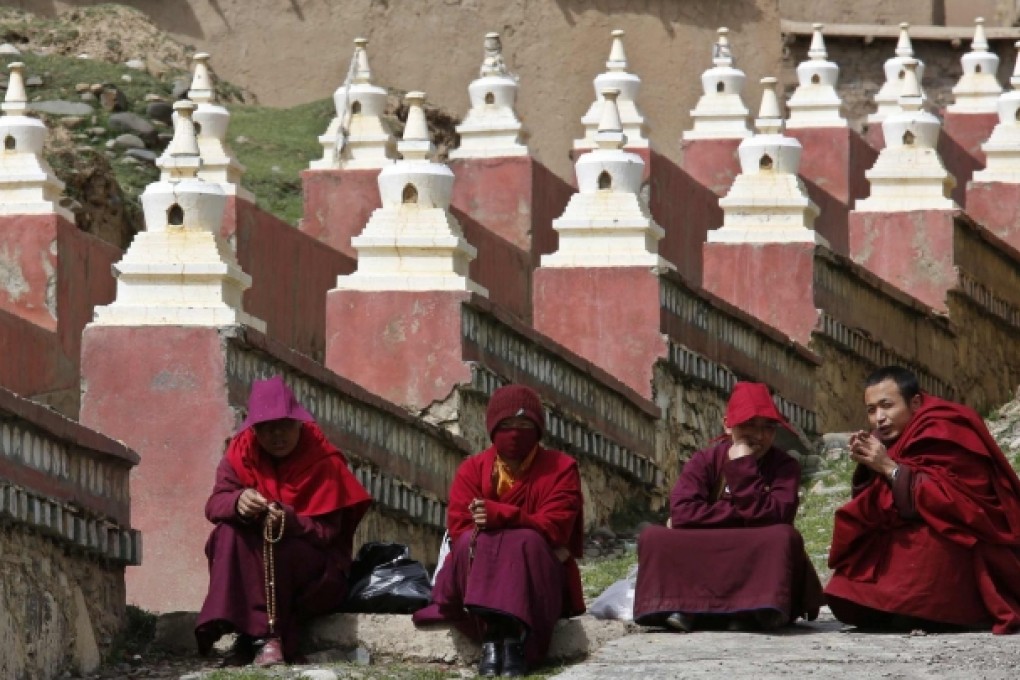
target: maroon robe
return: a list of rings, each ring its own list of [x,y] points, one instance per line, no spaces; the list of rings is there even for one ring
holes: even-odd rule
[[[256,488],[270,500],[280,502],[286,514],[282,540],[274,545],[275,566],[276,618],[273,632],[281,638],[285,657],[292,661],[298,653],[298,623],[305,618],[340,609],[346,597],[354,531],[370,505],[370,498],[347,468],[342,454],[325,440],[317,424],[305,424],[297,450],[275,465],[253,447],[250,430],[237,435],[218,467],[214,489],[205,507],[206,517],[216,525],[205,547],[210,569],[209,590],[196,624],[196,636],[200,652],[205,653],[222,634],[236,632],[262,639],[270,634],[266,605],[263,557],[263,521],[241,519],[236,509],[239,496],[247,488]],[[246,474],[248,484],[243,483],[238,468]]]
[[[887,454],[901,467],[893,485],[861,465],[855,470],[852,500],[837,511],[828,565],[835,570],[825,592],[833,613],[844,622],[865,627],[887,625],[897,616],[960,626],[991,628],[996,634],[1020,631],[1020,482],[978,415],[968,408],[924,394],[922,405]]]
[[[497,451],[492,447],[464,461],[459,467],[450,491],[448,529],[453,546],[434,584],[431,605],[415,613],[413,619],[417,626],[452,621],[468,636],[481,640],[485,623],[471,612],[487,611],[516,618],[529,629],[524,650],[529,663],[536,664],[545,657],[557,619],[584,613],[583,593],[576,559],[583,554],[583,500],[576,460],[564,453],[540,447],[529,469],[501,496],[497,495],[492,473]],[[467,507],[473,498],[486,498],[487,527],[474,537],[474,524]],[[553,553],[556,548],[566,548],[571,555],[562,564]],[[470,554],[473,538],[475,543],[473,561]]]
[[[792,457],[773,447],[757,461],[750,455],[731,461],[727,454],[733,442],[727,439],[697,453],[685,464],[671,496],[671,527],[648,527],[638,540],[639,565],[634,606],[634,621],[647,625],[660,625],[670,613],[726,615],[770,609],[779,611],[787,622],[802,617],[814,620],[823,601],[818,576],[804,551],[802,538],[793,526],[798,504],[799,465]]]

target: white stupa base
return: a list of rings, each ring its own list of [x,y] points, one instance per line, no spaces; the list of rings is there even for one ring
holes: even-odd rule
[[[867,198],[856,202],[854,210],[858,212],[903,212],[923,210],[955,210],[960,207],[948,196],[956,182],[933,177],[897,177],[880,180],[869,178],[871,182],[871,195]]]
[[[814,230],[806,227],[787,227],[771,225],[767,219],[768,215],[763,215],[764,219],[757,225],[744,227],[726,226],[707,232],[707,242],[714,243],[743,244],[804,243],[811,243],[828,247],[828,241]]]
[[[520,142],[520,134],[523,126],[518,122],[507,121],[499,123],[484,123],[480,122],[473,124],[466,122],[456,128],[460,138],[460,146],[449,154],[451,158],[488,158],[508,156],[528,156],[528,147]]]
[[[88,326],[185,326],[216,327],[236,325],[244,325],[264,333],[266,329],[265,322],[228,306],[208,307],[133,305],[115,303],[114,305],[96,308],[94,319]]]
[[[945,109],[949,113],[997,113],[999,97],[1002,93],[1002,89],[994,75],[986,74],[977,75],[966,74],[961,80],[959,85],[953,88],[954,102]],[[969,80],[965,85],[964,80]]]
[[[553,224],[559,235],[559,246],[557,252],[541,256],[541,266],[554,268],[643,266],[673,268],[671,264],[659,256],[657,251],[658,243],[664,235],[663,230],[653,223],[626,225],[611,219],[594,219],[580,220],[558,219]]]
[[[117,276],[117,292],[115,301],[109,305],[96,308],[94,325],[166,325],[217,326],[241,323],[265,331],[265,323],[243,311],[242,295],[251,284],[251,278],[241,270],[225,242],[207,230],[171,228],[165,231],[141,232],[136,236],[123,259],[115,265]]]
[[[798,89],[794,96],[788,101],[789,117],[784,126],[788,129],[828,128],[836,127],[845,128],[849,126],[848,122],[841,114],[841,100],[830,87],[825,87],[831,96],[822,96],[824,92],[806,94],[798,100],[797,94],[802,89]],[[808,86],[822,90],[822,86]]]
[[[935,149],[927,147],[886,147],[881,153],[874,167],[864,173],[872,189],[868,198],[857,201],[854,209],[863,212],[894,212],[936,209],[957,209],[955,202],[949,197],[956,184],[955,179],[944,167]]]
[[[0,154],[0,215],[27,214],[55,214],[74,222],[73,213],[60,205],[65,185],[52,172],[47,164],[34,154]]]
[[[356,273],[338,278],[336,289],[341,290],[387,292],[409,292],[454,291],[473,293],[488,298],[488,291],[468,277],[443,274],[416,273],[412,274],[363,274],[357,271]]]
[[[750,137],[753,133],[748,126],[748,111],[739,94],[728,94],[713,93],[703,95],[694,109],[690,112],[693,122],[693,129],[683,132],[683,139],[743,138]]]
[[[986,156],[985,168],[973,174],[972,181],[979,182],[991,182],[1020,183],[1020,125],[1009,123],[999,123],[994,129],[989,139],[981,148]]]
[[[416,291],[439,290],[462,290],[487,295],[487,291],[469,278],[469,265],[478,252],[463,237],[460,226],[446,210],[408,204],[397,207],[380,207],[372,215],[362,234],[352,239],[351,243],[358,253],[358,269],[354,274],[338,277],[337,288],[352,290],[399,290]]]

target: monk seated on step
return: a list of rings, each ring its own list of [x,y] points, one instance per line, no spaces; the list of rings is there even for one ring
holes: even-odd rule
[[[903,629],[990,628],[998,634],[1020,631],[1020,481],[980,418],[972,409],[921,392],[916,376],[905,368],[890,366],[877,371],[867,379],[864,400],[872,431],[855,433],[850,440],[850,457],[858,464],[853,477],[852,499],[837,511],[829,562],[834,574],[825,591],[828,604],[838,620],[866,629]]]
[[[200,653],[207,654],[216,640],[226,633],[238,633],[233,650],[224,660],[224,665],[272,665],[298,659],[298,620],[339,609],[346,598],[354,532],[372,500],[348,468],[343,454],[326,439],[318,426],[278,376],[252,385],[246,421],[230,442],[217,470],[215,484],[206,506],[206,516],[215,526],[205,548],[210,570],[209,591],[197,621],[196,636]]]
[[[449,494],[448,530],[453,546],[435,580],[431,604],[413,615],[416,625],[453,621],[464,633],[483,642],[478,674],[483,677],[527,675],[528,666],[544,660],[557,619],[581,614],[585,610],[579,572],[575,559],[583,554],[583,501],[577,462],[567,454],[542,447],[540,441],[545,425],[545,414],[538,394],[523,386],[509,385],[495,391],[486,411],[486,427],[494,445],[460,464]]]
[[[814,620],[823,601],[817,573],[805,554],[802,538],[793,525],[798,505],[799,463],[773,444],[778,426],[787,426],[764,384],[740,382],[733,388],[723,423],[726,433],[711,446],[695,453],[685,465],[670,497],[671,527],[647,527],[638,540],[638,570],[634,606],[634,620],[641,625],[663,625],[687,633],[699,628],[739,630],[773,630],[802,617]]]

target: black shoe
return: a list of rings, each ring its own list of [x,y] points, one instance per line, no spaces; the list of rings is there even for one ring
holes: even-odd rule
[[[521,677],[527,675],[528,670],[524,650],[524,642],[518,638],[508,638],[503,641],[503,660],[502,677]]]
[[[478,676],[483,677],[495,677],[499,676],[501,669],[501,663],[500,652],[502,651],[498,642],[492,641],[487,641],[482,643],[481,650],[481,658],[478,667]]]

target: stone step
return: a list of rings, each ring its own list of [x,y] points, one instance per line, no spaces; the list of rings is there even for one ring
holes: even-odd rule
[[[321,617],[312,622],[304,632],[302,648],[314,663],[349,660],[355,650],[365,650],[358,657],[393,659],[413,663],[441,663],[468,665],[476,663],[480,654],[480,646],[453,628],[439,626],[416,630],[409,615],[367,614],[349,614],[343,613]],[[555,628],[548,657],[551,662],[575,661],[587,657],[606,643],[626,635],[633,628],[632,624],[616,621],[602,621],[586,615],[568,620],[560,620]],[[179,654],[195,652],[194,628],[197,612],[175,612],[161,615],[157,623],[154,645],[161,649]]]

